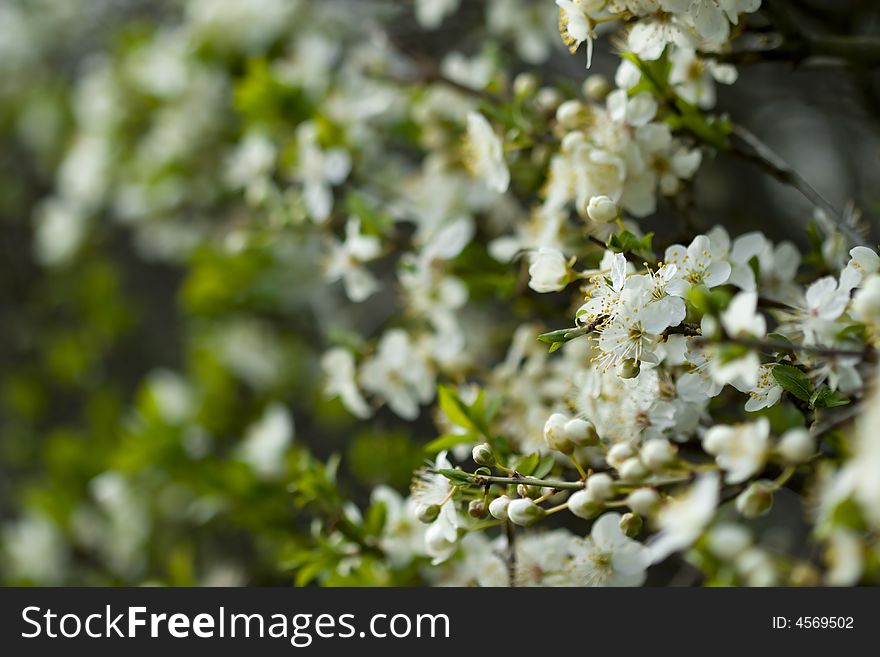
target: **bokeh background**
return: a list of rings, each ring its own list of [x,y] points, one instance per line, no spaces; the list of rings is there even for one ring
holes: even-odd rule
[[[507,1],[466,0],[436,29],[427,30],[415,19],[413,2],[372,0],[0,0],[0,544],[0,580],[5,584],[340,584],[409,585],[423,582],[417,567],[391,568],[378,557],[354,565],[333,545],[328,528],[361,535],[346,520],[352,504],[366,510],[372,489],[381,483],[403,491],[436,431],[429,416],[405,423],[384,409],[364,424],[322,394],[319,356],[330,343],[373,336],[395,307],[393,295],[380,295],[364,308],[347,303],[340,289],[322,282],[314,235],[297,229],[297,201],[281,185],[278,203],[253,207],[230,173],[230,159],[243,132],[257,122],[283,138],[310,113],[313,91],[324,85],[328,60],[358,57],[357,45],[380,38],[401,54],[440,68],[456,53],[494,58],[510,77],[525,70],[576,89],[587,75],[581,56],[571,57],[559,40],[552,0],[512,0],[523,20],[509,27],[491,18]],[[813,60],[743,63],[738,84],[719,90],[718,112],[728,113],[779,153],[837,208],[859,208],[849,214],[869,233],[880,210],[880,79],[873,70]],[[756,229],[806,245],[813,207],[797,193],[731,156],[719,156],[701,168],[689,208],[665,208],[643,225],[664,240],[674,240],[683,221],[705,229],[721,223],[734,235]],[[871,0],[804,0],[798,3],[803,24],[850,35],[877,31],[880,6]],[[617,62],[606,38],[599,42],[592,72],[613,76]],[[787,504],[781,500],[767,526],[777,526]],[[286,62],[283,85],[268,73]],[[784,540],[798,540],[800,528],[792,527]]]

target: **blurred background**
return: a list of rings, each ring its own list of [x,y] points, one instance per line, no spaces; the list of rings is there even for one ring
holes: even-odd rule
[[[255,122],[285,136],[309,112],[335,62],[358,56],[356,46],[381,37],[397,53],[452,71],[459,56],[493,60],[509,77],[526,70],[577,89],[587,75],[581,54],[572,58],[560,42],[552,0],[465,0],[433,29],[427,29],[412,2],[345,0],[0,0],[0,543],[0,580],[5,584],[123,584],[212,585],[320,583],[390,585],[421,584],[417,565],[398,569],[376,560],[350,567],[331,542],[327,526],[346,530],[350,501],[365,509],[377,484],[405,491],[425,443],[437,436],[430,417],[405,423],[384,409],[365,424],[322,395],[320,355],[335,340],[374,335],[395,304],[390,296],[358,309],[321,280],[315,238],[295,229],[297,200],[254,206],[242,191],[230,162],[241,136]],[[751,130],[798,170],[827,200],[869,234],[880,211],[880,77],[871,67],[813,60],[743,62],[737,85],[720,88],[717,109]],[[664,208],[642,225],[664,242],[676,239],[682,211],[703,230],[720,223],[734,235],[757,229],[807,246],[812,204],[748,163],[721,155],[702,166],[689,208]],[[877,33],[880,5],[872,0],[803,0],[795,4],[803,27],[841,34]],[[602,38],[591,71],[612,77],[618,60]],[[281,61],[286,66],[282,83],[267,72]],[[480,75],[473,58],[463,75]]]

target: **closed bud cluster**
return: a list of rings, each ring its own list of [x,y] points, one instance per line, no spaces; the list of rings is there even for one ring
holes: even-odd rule
[[[549,448],[560,452],[564,454],[570,454],[575,450],[575,445],[566,431],[566,427],[569,420],[565,415],[558,413],[553,413],[544,425],[544,436],[546,444]]]
[[[490,502],[489,507],[489,512],[491,516],[499,520],[504,520],[508,519],[508,508],[512,500],[506,495],[501,495]]]
[[[619,469],[625,461],[635,456],[635,451],[631,446],[625,443],[619,443],[610,448],[606,456],[606,460],[610,466],[616,469]]]

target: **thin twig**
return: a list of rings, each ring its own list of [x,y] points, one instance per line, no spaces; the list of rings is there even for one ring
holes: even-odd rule
[[[507,541],[506,552],[506,562],[509,586],[512,588],[516,587],[516,560],[515,537],[515,529],[512,522],[508,520],[505,526],[505,532]]]
[[[799,345],[781,341],[736,337],[730,337],[718,339],[699,336],[694,338],[694,342],[698,345],[713,344],[725,344],[738,345],[770,352],[776,351],[793,352],[803,352],[830,357],[855,357],[864,358],[866,354],[865,350],[845,349],[815,345]]]
[[[730,145],[731,151],[740,157],[757,165],[763,170],[781,182],[794,188],[815,206],[824,212],[837,228],[856,245],[868,246],[867,243],[852,226],[847,223],[839,212],[795,170],[755,135],[742,126],[736,125],[732,129]]]

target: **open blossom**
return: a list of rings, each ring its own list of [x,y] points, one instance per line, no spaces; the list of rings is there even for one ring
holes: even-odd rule
[[[323,150],[318,141],[318,130],[313,122],[305,122],[297,128],[298,151],[297,174],[303,185],[303,196],[307,213],[314,222],[322,222],[328,219],[333,207],[332,186],[342,183],[347,177],[351,168],[351,157],[343,150],[335,148]]]
[[[362,264],[379,256],[381,252],[381,244],[378,237],[363,235],[360,230],[360,220],[356,218],[350,218],[346,225],[346,236],[345,241],[333,244],[326,270],[326,276],[330,283],[342,279],[348,297],[351,301],[360,302],[365,300],[380,288],[375,278]]]
[[[377,353],[361,365],[361,381],[364,389],[384,399],[391,409],[401,417],[412,420],[418,416],[420,404],[426,403],[433,397],[434,389],[433,376],[423,356],[412,343],[408,334],[400,329],[392,329],[385,333],[379,343]]]
[[[728,280],[731,270],[730,264],[724,260],[717,246],[713,244],[707,236],[701,235],[696,237],[688,247],[680,245],[673,245],[666,250],[664,261],[677,266],[676,276],[688,285],[675,292],[682,295],[690,286],[703,285],[709,288],[724,284]]]
[[[321,364],[326,379],[325,388],[327,394],[331,396],[338,396],[348,411],[362,419],[370,416],[372,412],[369,406],[363,397],[356,382],[356,367],[353,355],[344,348],[333,348],[326,352],[322,358]]]
[[[530,279],[529,287],[539,293],[558,292],[565,288],[569,279],[569,271],[568,262],[563,254],[555,249],[542,246],[533,257],[529,270]]]
[[[669,82],[683,99],[704,109],[710,109],[715,106],[716,100],[715,82],[728,85],[735,83],[737,77],[737,72],[735,66],[728,64],[721,64],[709,58],[702,58],[697,55],[696,51],[688,48],[676,48],[670,56],[671,67]]]
[[[717,473],[709,473],[699,477],[687,492],[664,506],[658,518],[659,532],[648,545],[652,564],[661,561],[674,552],[681,550],[691,545],[699,536],[713,517],[719,500],[719,478]]]
[[[606,513],[594,522],[589,536],[573,545],[569,574],[570,578],[569,584],[580,586],[639,586],[644,582],[649,561],[648,550],[641,544],[627,537],[620,528],[621,515],[617,513]]]
[[[769,449],[769,422],[765,416],[754,422],[730,426],[718,425],[708,430],[703,438],[703,446],[707,453],[714,455],[719,466],[726,472],[725,481],[732,484],[740,483],[759,473],[763,466]]]
[[[490,124],[483,115],[477,112],[470,112],[467,116],[467,151],[468,163],[474,173],[484,181],[488,188],[500,193],[507,192],[510,180],[510,174],[504,159],[502,142],[495,134]]]
[[[591,67],[593,52],[593,40],[595,36],[593,18],[590,14],[602,10],[605,0],[556,0],[560,13],[559,25],[563,40],[569,47],[572,53],[576,52],[579,47],[583,42],[587,41],[587,68]]]
[[[421,508],[437,506],[440,510],[437,516],[431,523],[425,533],[425,551],[433,560],[434,565],[443,562],[455,552],[459,538],[458,529],[460,525],[460,520],[454,504],[451,500],[452,487],[447,478],[434,470],[450,469],[452,466],[448,459],[446,450],[437,455],[434,463],[416,472],[411,488],[411,495],[417,506]]]

